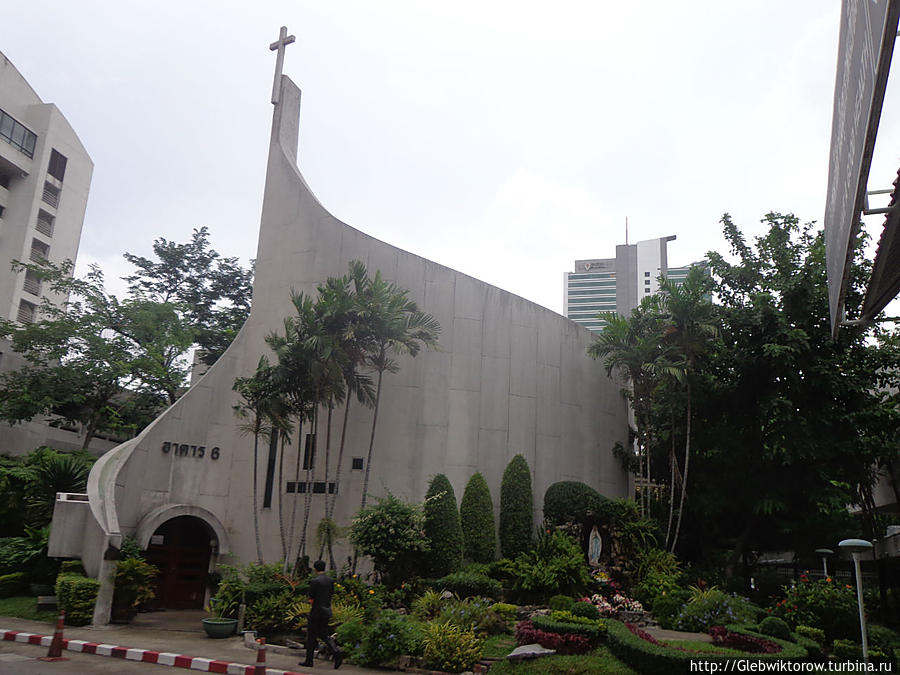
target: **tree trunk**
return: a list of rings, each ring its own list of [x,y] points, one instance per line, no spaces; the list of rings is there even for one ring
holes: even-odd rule
[[[376,426],[377,422],[382,383],[383,371],[379,369],[377,384],[372,426],[369,445],[366,462],[360,510],[365,508],[367,500],[367,494],[370,476],[371,463],[373,452]],[[355,575],[358,555],[354,552],[352,567],[352,571]]]
[[[327,518],[327,505],[328,489],[329,467],[331,439],[331,431],[333,411],[333,403],[329,401],[327,416],[326,441],[325,449],[324,470],[325,493],[324,496],[324,514],[323,518]],[[326,543],[324,538],[321,542],[317,560],[323,559]],[[326,533],[326,539],[329,536]]]
[[[338,496],[340,492],[340,480],[346,436],[351,399],[349,390],[345,406],[339,449],[335,472],[335,488],[334,493],[329,497],[326,493],[326,515],[330,520],[334,521],[334,512]],[[332,535],[330,532],[328,536],[327,546],[331,569],[336,569],[334,557]]]
[[[301,465],[301,460],[303,449],[304,439],[302,430],[303,426],[302,416],[298,424],[298,446],[295,473],[295,479],[294,483],[295,487],[292,509],[290,527],[288,534],[287,555],[283,563],[283,572],[287,573],[289,565],[289,561],[293,556],[292,552],[296,518],[297,502],[297,498],[299,494],[299,481]]]
[[[310,445],[310,451],[307,458],[306,479],[306,491],[304,495],[304,515],[300,542],[298,548],[299,555],[306,555],[308,529],[308,525],[312,503],[314,471],[314,460],[317,449],[319,408],[317,404],[314,414],[312,425],[312,437]]]
[[[257,418],[254,433],[253,465],[252,478],[253,482],[252,497],[253,520],[258,562],[259,564],[263,564],[263,559],[262,548],[259,524],[258,503],[258,442],[260,430],[260,425]]]
[[[283,472],[286,437],[286,433],[282,432],[279,434],[280,446],[280,451],[278,473],[278,511],[279,527],[282,549],[282,557],[285,562],[288,558],[286,529],[284,518],[284,500],[285,488],[283,478]]]
[[[367,456],[364,478],[361,505],[361,510],[365,508],[367,501],[367,494],[370,477],[370,472],[374,446],[375,434],[378,416],[382,383],[383,371],[379,371],[376,390],[376,394],[372,426]]]
[[[668,551],[672,529],[675,497],[676,471],[677,458],[676,455],[676,445],[674,415],[670,413],[671,442],[669,462],[670,468],[670,494],[667,526],[665,542],[665,547]]]
[[[684,472],[682,478],[682,484],[677,521],[670,551],[674,554],[677,544],[682,520],[685,497],[688,480],[688,475],[690,455],[691,431],[691,423],[692,401],[690,380],[688,378],[687,385],[686,428]]]

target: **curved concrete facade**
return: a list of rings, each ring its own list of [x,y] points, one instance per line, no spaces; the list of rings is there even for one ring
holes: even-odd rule
[[[611,498],[626,495],[628,480],[610,448],[627,440],[626,406],[618,387],[586,353],[592,334],[559,314],[460,273],[377,240],[335,219],[314,197],[296,167],[300,90],[284,76],[280,102],[275,108],[257,257],[251,317],[224,356],[181,398],[139,436],[107,453],[95,466],[89,481],[90,508],[108,543],[113,535],[134,533],[150,512],[159,513],[168,505],[195,505],[220,521],[235,559],[247,561],[256,559],[252,514],[253,437],[241,436],[232,408],[238,400],[231,388],[236,377],[252,375],[260,356],[269,352],[263,339],[293,313],[290,289],[314,294],[316,285],[328,277],[345,274],[350,260],[358,259],[401,287],[441,324],[440,349],[401,359],[399,373],[385,376],[369,492],[377,497],[387,490],[407,499],[422,500],[432,474],[447,473],[459,499],[470,476],[480,470],[488,481],[496,507],[502,473],[513,455],[523,454],[532,470],[537,514],[545,488],[558,480],[584,480]],[[372,413],[357,406],[352,409],[335,519],[346,525],[360,505],[363,471],[351,469],[353,457],[365,457]],[[276,484],[271,508],[259,510],[264,554],[270,562],[282,557],[278,512],[279,498],[288,514],[296,498],[298,539],[303,518],[304,496],[285,493],[287,478]],[[310,541],[323,512],[324,494],[313,494],[309,522]],[[325,434],[323,414],[314,480],[325,480]],[[259,494],[262,501],[268,444],[260,443]],[[286,449],[285,468],[296,465],[297,442]],[[332,430],[335,448],[340,431],[340,415],[335,415]],[[328,476],[334,476],[334,452]]]

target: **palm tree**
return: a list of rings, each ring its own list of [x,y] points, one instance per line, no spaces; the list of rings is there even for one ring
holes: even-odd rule
[[[661,307],[666,318],[665,342],[674,349],[678,359],[677,366],[685,386],[686,399],[685,414],[685,447],[680,497],[674,533],[669,548],[671,552],[675,551],[679,535],[687,486],[691,448],[692,398],[692,382],[700,359],[708,349],[711,341],[718,333],[714,306],[710,299],[711,279],[701,267],[692,267],[682,284],[677,284],[666,278],[661,279],[660,294]],[[671,502],[674,503],[674,483]]]
[[[274,369],[264,355],[259,361],[253,376],[236,378],[232,388],[241,396],[241,401],[232,408],[238,418],[245,420],[240,426],[241,434],[254,436],[252,479],[252,510],[258,562],[263,564],[263,556],[259,525],[258,502],[258,452],[260,438],[270,439],[274,426],[272,420],[278,417],[277,411],[282,408],[278,389],[274,381]]]
[[[588,349],[588,354],[593,358],[602,360],[608,376],[617,371],[631,389],[624,394],[630,398],[637,428],[639,475],[649,481],[651,477],[649,448],[652,433],[650,412],[651,396],[657,376],[670,370],[669,356],[663,343],[657,299],[652,296],[644,299],[628,319],[612,312],[600,315],[606,324]],[[649,511],[649,497],[646,490],[641,491],[641,510],[645,516]]]
[[[384,372],[396,373],[400,368],[393,355],[407,354],[415,358],[422,344],[430,349],[436,347],[440,329],[439,323],[430,315],[419,310],[417,304],[408,298],[408,291],[401,289],[394,284],[386,282],[378,271],[370,283],[365,286],[359,300],[361,316],[365,323],[363,343],[367,348],[366,360],[369,368],[377,374],[373,418],[365,469],[361,502],[361,509],[365,508],[366,504]]]

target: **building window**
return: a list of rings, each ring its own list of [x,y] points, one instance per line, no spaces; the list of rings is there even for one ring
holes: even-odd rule
[[[0,187],[7,189],[9,188],[10,180],[10,175],[2,172],[0,172]]]
[[[57,208],[59,203],[60,189],[48,182],[45,182],[43,190],[42,201],[55,208]]]
[[[5,208],[3,205],[0,205],[0,219],[1,217],[2,219]]]
[[[644,284],[646,286],[650,286],[651,283],[649,279],[645,279]]]
[[[304,481],[297,482],[293,481],[286,482],[286,492],[290,494],[305,494],[310,491],[313,494],[326,494],[336,494],[336,482],[330,481],[327,484],[323,481],[308,482]]]
[[[40,263],[46,260],[49,256],[49,252],[50,248],[49,245],[36,239],[33,239],[31,249],[30,260],[34,262]]]
[[[15,147],[28,157],[33,158],[34,150],[36,142],[36,135],[12,117],[2,110],[0,110],[0,137]]]
[[[51,152],[47,173],[62,182],[65,174],[67,162],[67,158],[57,151],[54,148]]]
[[[40,209],[38,213],[36,225],[37,231],[47,237],[52,237],[55,218],[53,216],[42,209]]]
[[[362,470],[364,466],[364,458],[360,457],[352,457],[352,463],[351,470]]]
[[[29,293],[36,296],[40,296],[41,282],[41,278],[34,272],[29,269],[26,273],[23,286],[24,290]]]
[[[20,300],[17,319],[20,323],[29,324],[35,322],[36,312],[37,308],[35,304],[24,300]]]
[[[651,291],[651,289],[649,288],[645,288],[644,290],[645,294],[649,294]]]
[[[650,277],[650,273],[649,271],[645,271],[644,274],[645,277]]]

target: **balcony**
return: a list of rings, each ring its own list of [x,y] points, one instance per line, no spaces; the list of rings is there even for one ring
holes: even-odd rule
[[[4,140],[29,158],[33,158],[36,141],[36,135],[15,119],[0,108],[0,140]]]

